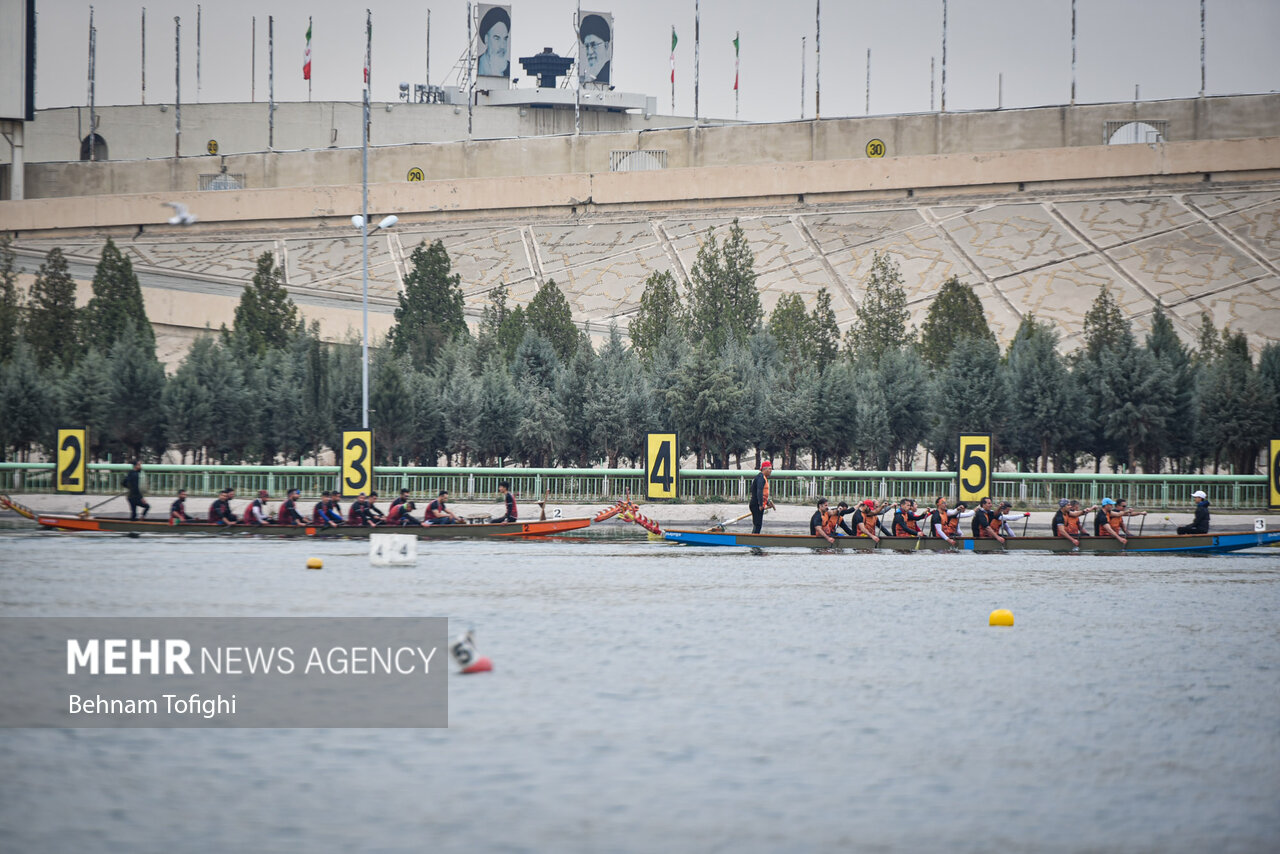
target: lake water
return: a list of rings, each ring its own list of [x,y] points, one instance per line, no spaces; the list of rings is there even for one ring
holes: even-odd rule
[[[496,663],[493,674],[451,676],[448,730],[0,730],[0,850],[8,852],[351,851],[1045,851],[1280,851],[1280,552],[1272,549],[1221,557],[834,553],[698,549],[648,541],[422,542],[416,568],[371,568],[364,542],[292,542],[60,535],[0,530],[0,616],[448,616],[453,634],[474,627],[478,649]],[[1015,612],[1013,629],[987,627],[995,607]],[[303,568],[310,555],[325,559],[320,572]]]

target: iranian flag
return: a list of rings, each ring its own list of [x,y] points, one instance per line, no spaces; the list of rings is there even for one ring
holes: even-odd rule
[[[675,79],[675,52],[678,39],[674,26],[672,26],[671,39],[671,54],[670,58],[671,64],[671,81],[674,85]]]
[[[303,75],[304,80],[311,80],[311,50],[312,28],[311,18],[309,17],[308,29],[306,32],[306,45],[304,54]]]
[[[735,78],[733,88],[736,91],[739,87],[739,58],[740,42],[738,34],[735,32],[735,38],[732,42],[735,49]]]

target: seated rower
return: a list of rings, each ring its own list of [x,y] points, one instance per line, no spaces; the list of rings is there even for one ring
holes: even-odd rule
[[[187,496],[187,489],[179,489],[176,500],[172,502],[170,509],[169,521],[170,525],[174,525],[182,523],[188,523],[196,521],[185,511],[185,503]]]
[[[391,502],[388,512],[394,507],[405,504],[409,500],[410,492],[409,488],[400,488],[398,497]]]
[[[929,517],[929,530],[931,535],[939,537],[947,541],[949,545],[956,546],[960,538],[958,531],[960,518],[967,518],[974,515],[973,511],[967,511],[963,502],[959,503],[955,509],[948,509],[946,498],[940,497],[935,500],[935,508]]]
[[[1123,528],[1122,523],[1123,517],[1116,509],[1116,504],[1114,500],[1104,497],[1095,518],[1094,525],[1094,536],[1103,537],[1113,537],[1123,545],[1127,544],[1127,539],[1122,532]]]
[[[1015,537],[1015,534],[1010,527],[1008,523],[1019,519],[1023,519],[1030,516],[1030,512],[1017,513],[1012,511],[1012,506],[1010,502],[1006,501],[1002,501],[997,511],[996,519],[999,523],[998,528],[1001,534],[1005,537]]]
[[[809,526],[810,530],[809,533],[813,536],[820,536],[830,544],[834,545],[835,540],[826,528],[825,523],[829,515],[827,511],[828,504],[827,499],[821,497],[817,499],[815,512],[811,518]]]
[[[1209,530],[1210,518],[1210,503],[1205,492],[1198,490],[1192,493],[1192,498],[1196,501],[1193,522],[1189,525],[1179,526],[1176,534],[1207,534]]]
[[[285,501],[278,510],[276,522],[280,525],[305,525],[306,521],[298,509],[297,504],[300,497],[300,491],[296,488],[288,490]]]
[[[916,504],[913,499],[905,498],[900,501],[893,515],[892,527],[893,537],[922,537],[925,533],[919,529],[919,521],[930,515],[923,512],[916,512]]]
[[[464,524],[463,520],[447,509],[446,504],[448,491],[441,489],[437,498],[428,505],[424,514],[424,523],[429,525],[448,524]]]
[[[385,521],[385,515],[376,505],[378,498],[378,492],[375,490],[370,492],[366,510],[367,517],[371,519],[372,524],[376,525],[381,524]]]
[[[230,501],[235,491],[229,488],[225,488],[219,491],[219,497],[211,504],[208,515],[209,522],[222,526],[230,526],[237,524],[238,518],[230,509]]]
[[[1121,530],[1126,537],[1133,536],[1125,520],[1129,517],[1147,515],[1146,511],[1139,511],[1128,508],[1127,500],[1123,499],[1119,499],[1116,503],[1116,507],[1120,518],[1119,520]]]
[[[505,501],[504,512],[490,519],[490,523],[512,523],[518,521],[518,512],[516,500],[511,492],[510,483],[505,481],[499,483],[498,488],[499,496]]]
[[[346,524],[353,526],[372,526],[376,524],[371,517],[369,510],[370,503],[366,497],[365,493],[361,492],[350,506],[346,519]]]
[[[862,501],[855,511],[852,518],[852,525],[858,536],[865,536],[871,538],[875,544],[879,544],[880,538],[877,532],[877,528],[879,520],[879,515],[887,505],[887,502],[878,504],[876,500],[868,498]]]
[[[413,501],[406,501],[392,506],[386,518],[385,524],[392,526],[421,526],[426,524],[410,514],[417,507]]]
[[[268,507],[267,500],[269,495],[267,490],[262,488],[246,510],[243,519],[244,524],[259,526],[272,523],[268,513]]]
[[[337,527],[338,523],[333,520],[329,513],[331,493],[326,490],[321,493],[320,499],[315,505],[313,509],[311,521],[314,526],[327,528],[330,527]]]
[[[987,495],[981,500],[979,507],[975,510],[972,525],[972,531],[975,539],[986,538],[995,539],[1003,545],[1006,539],[998,531],[997,515],[992,505],[992,499]]]

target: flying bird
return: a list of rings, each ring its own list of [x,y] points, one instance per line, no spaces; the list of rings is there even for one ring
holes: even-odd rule
[[[172,208],[175,213],[167,222],[171,225],[189,225],[195,223],[197,219],[196,215],[190,213],[184,204],[173,202],[165,202],[164,205]]]

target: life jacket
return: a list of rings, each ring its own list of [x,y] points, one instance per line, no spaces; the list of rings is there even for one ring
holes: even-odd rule
[[[837,530],[842,517],[840,515],[829,510],[823,511],[822,527],[828,534],[833,535]]]
[[[893,527],[894,536],[901,537],[915,536],[919,534],[919,528],[917,522],[912,517],[910,512],[900,508],[894,512]],[[908,533],[904,533],[901,529],[905,529]]]
[[[761,507],[767,507],[770,500],[770,487],[768,475],[765,475],[762,496],[763,503]]]
[[[1073,515],[1069,512],[1064,511],[1063,516],[1063,522],[1066,532],[1074,536],[1080,534],[1080,518]]]
[[[944,511],[941,515],[941,526],[943,530],[949,538],[954,538],[958,536],[959,520],[959,516],[949,516]]]

